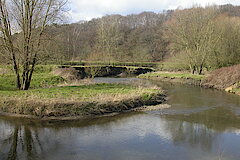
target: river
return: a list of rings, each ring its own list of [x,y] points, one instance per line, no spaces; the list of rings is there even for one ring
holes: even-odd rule
[[[116,116],[69,122],[42,122],[33,120],[5,117],[0,117],[0,160],[86,160],[240,160],[240,97],[220,91],[191,86],[158,82],[153,82],[165,89],[168,96],[168,103],[171,107],[163,110],[144,112],[124,113]],[[127,79],[117,79],[117,82],[124,81]],[[109,79],[101,79],[105,81],[109,81]],[[110,79],[111,83],[115,79]]]

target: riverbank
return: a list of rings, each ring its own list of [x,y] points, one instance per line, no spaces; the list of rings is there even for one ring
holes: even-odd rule
[[[74,66],[63,65],[57,67],[59,68],[54,71],[59,74],[59,75],[71,72],[76,74],[79,80],[80,79],[89,78],[100,77],[122,77],[135,76],[146,73],[155,71],[155,69],[151,68],[143,67],[127,66],[123,66],[101,65],[83,66]]]
[[[163,81],[170,82],[185,84],[194,85],[200,86],[202,82],[205,77],[204,75],[194,75],[189,73],[177,72],[151,72],[153,73],[148,73],[139,75],[138,78],[147,79]]]
[[[205,78],[203,86],[207,87],[214,88],[222,90],[239,95],[240,95],[240,64],[238,65],[236,65],[228,67],[224,67],[213,71],[210,75]]]
[[[53,72],[55,66],[49,68],[44,66],[42,67],[38,67],[34,75],[31,88],[27,91],[20,91],[15,89],[14,82],[14,75],[8,72],[1,74],[0,81],[0,115],[7,115],[43,119],[74,119],[90,117],[110,115],[118,113],[130,111],[136,108],[146,105],[155,105],[163,103],[165,99],[161,89],[154,86],[143,86],[136,84],[115,84],[93,83],[90,79],[86,80],[72,81],[63,77],[54,75]]]
[[[163,103],[165,100],[165,96],[157,89],[143,88],[139,88],[128,85],[112,84],[93,84],[95,85],[83,86],[72,86],[62,87],[43,89],[39,89],[27,91],[15,91],[14,93],[2,91],[0,91],[1,100],[0,101],[0,110],[2,113],[10,113],[20,115],[27,115],[33,117],[44,119],[71,119],[91,117],[98,116],[104,116],[109,114],[125,112],[146,105],[155,105]]]
[[[226,71],[225,72],[226,68],[222,68],[224,69],[217,70],[208,75],[197,75],[189,73],[177,72],[155,72],[139,75],[138,78],[156,80],[168,82],[178,83],[199,86],[207,88],[212,88],[221,90],[225,90],[226,92],[233,93],[239,95],[240,95],[240,77],[238,72],[240,72],[240,71],[234,68],[234,72],[231,73],[230,69]],[[226,67],[229,68],[231,67]]]
[[[119,113],[132,110],[132,109],[146,105],[155,105],[163,103],[165,101],[165,97],[158,89],[148,88],[143,88],[135,87],[130,85],[114,84],[95,84],[91,85],[58,87],[50,88],[35,89],[27,91],[16,91],[12,92],[6,91],[0,91],[0,110],[2,113],[10,113],[20,115],[26,115],[31,116],[42,119],[72,119],[106,115],[108,114]]]

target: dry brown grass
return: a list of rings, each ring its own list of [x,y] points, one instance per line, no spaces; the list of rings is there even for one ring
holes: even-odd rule
[[[232,86],[237,83],[240,82],[240,64],[234,66],[221,68],[214,71],[206,78],[203,84],[206,86],[220,89],[224,89],[228,87]]]
[[[66,80],[65,82],[58,85],[59,86],[61,87],[66,86],[73,86],[88,85],[97,84],[93,81],[94,80],[90,78],[86,78],[82,79],[81,76],[77,70],[73,68],[58,68],[54,70],[53,70],[52,74],[60,76]]]
[[[118,93],[114,94],[103,94],[92,97],[91,98],[90,100],[93,101],[97,101],[101,103],[114,102],[123,101],[127,99],[135,99],[140,97],[144,95],[144,94],[146,95],[150,95],[154,93],[150,90],[146,90],[146,89],[142,87],[138,87],[135,92],[133,92],[126,94],[122,94]],[[161,93],[161,90],[159,90],[159,93]],[[150,88],[153,89],[157,89],[155,88]]]
[[[17,91],[12,92],[2,91],[2,97],[0,100],[0,112],[17,114],[24,115],[30,115],[40,117],[66,117],[86,115],[98,115],[111,113],[116,112],[120,112],[130,110],[137,107],[145,105],[158,104],[163,102],[164,98],[161,93],[156,86],[148,84],[146,87],[142,87],[140,83],[134,83],[135,86],[119,84],[104,84],[86,85],[86,83],[92,83],[87,81],[86,81],[84,86],[77,86],[83,84],[83,82],[76,81],[77,85],[72,83],[73,87],[69,87],[69,84],[65,84],[67,87],[58,87],[54,88],[40,89],[30,90],[25,92]],[[158,96],[160,93],[160,97]]]
[[[72,68],[58,68],[54,70],[53,69],[53,74],[56,75],[60,76],[67,80],[72,81],[76,81],[81,79],[81,77],[76,69]]]
[[[27,98],[12,97],[4,99],[0,99],[0,108],[1,112],[6,113],[35,116],[39,118],[46,117],[57,117],[62,118],[66,117],[83,116],[87,116],[102,115],[114,113],[127,111],[145,105],[156,105],[162,103],[165,99],[163,94],[157,93],[148,93],[142,91],[144,90],[139,89],[139,93],[124,95],[117,94],[113,95],[99,95],[95,97],[92,97],[92,100],[84,101],[77,101],[73,98],[67,100],[59,99],[41,99],[35,100],[39,97],[34,96],[26,97]]]
[[[65,83],[62,83],[56,86],[62,87],[67,86],[75,86],[88,85],[92,85],[97,83],[92,80],[94,79],[88,78],[85,79],[76,79],[69,81],[70,80],[63,82]]]

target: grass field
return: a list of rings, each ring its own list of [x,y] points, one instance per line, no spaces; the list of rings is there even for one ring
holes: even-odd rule
[[[2,69],[7,69],[8,73],[0,74],[0,93],[1,99],[13,99],[30,100],[41,101],[45,100],[66,101],[105,101],[109,100],[110,101],[120,99],[118,100],[140,96],[145,96],[149,94],[155,93],[160,91],[158,89],[137,87],[132,85],[118,84],[95,84],[91,83],[86,85],[82,84],[72,84],[68,82],[67,85],[65,84],[66,80],[59,76],[53,75],[52,70],[57,67],[49,64],[45,66],[37,66],[35,73],[32,80],[30,89],[26,91],[20,91],[16,89],[15,84],[15,77],[12,71],[7,67],[1,66]]]
[[[26,91],[17,90],[15,86],[15,77],[11,70],[6,67],[2,67],[2,72],[4,69],[4,73],[0,73],[0,112],[34,116],[41,117],[67,117],[83,115],[99,115],[117,112],[122,112],[136,107],[153,103],[160,103],[159,100],[155,99],[162,91],[153,86],[149,87],[142,87],[137,84],[134,85],[130,84],[108,84],[82,83],[81,80],[77,83],[76,82],[72,83],[59,76],[54,75],[52,71],[56,66],[38,66],[32,80],[30,89]]]
[[[101,101],[99,100],[105,101],[120,100],[124,98],[128,98],[135,97],[147,94],[155,93],[159,90],[147,88],[143,88],[135,87],[130,85],[116,84],[90,84],[92,85],[70,86],[57,87],[45,88],[41,88],[31,89],[27,91],[9,90],[0,90],[0,95],[2,99],[5,98],[18,98],[26,100],[35,100],[37,101],[48,100],[65,101],[63,100],[70,101]]]
[[[47,73],[41,72],[43,73],[38,73],[34,74],[32,79],[31,86],[30,88],[32,89],[36,88],[40,88],[56,86],[57,85],[64,82],[65,81],[62,77],[54,75],[51,73]],[[17,90],[16,87],[16,82],[15,84],[16,78],[15,80],[15,75],[11,73],[12,74],[0,75],[0,91],[3,90],[8,91]]]

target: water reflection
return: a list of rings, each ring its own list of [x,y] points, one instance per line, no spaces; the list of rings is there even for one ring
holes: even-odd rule
[[[168,160],[178,159],[179,160],[239,160],[240,155],[239,151],[240,145],[240,116],[239,97],[221,92],[179,85],[180,86],[169,86],[168,94],[170,95],[169,103],[173,106],[171,108],[159,111],[144,113],[129,113],[116,116],[94,119],[89,119],[71,122],[42,122],[24,119],[0,117],[0,160],[26,160],[71,160],[78,159],[91,160],[95,159],[106,160],[121,160],[126,159],[137,160],[146,159],[157,160],[161,159]]]
[[[36,155],[41,154],[41,153],[43,149],[40,142],[38,134],[38,131],[29,127],[30,126],[24,126],[16,125],[13,127],[7,126],[7,128],[1,128],[2,131],[0,140],[1,150],[2,151],[5,151],[5,153],[3,152],[3,155],[0,154],[3,159],[9,160],[13,160],[22,159],[25,157],[24,159],[34,159]]]
[[[150,114],[141,113],[137,114],[126,114],[104,119],[96,119],[92,121],[80,121],[71,123],[67,122],[63,124],[58,124],[47,123],[39,125],[37,122],[22,122],[22,126],[14,125],[12,120],[0,119],[1,133],[0,139],[1,149],[0,155],[1,160],[16,159],[45,159],[49,160],[56,159],[96,159],[162,159],[205,159],[209,158],[214,159],[221,157],[236,160],[240,155],[234,148],[240,148],[240,137],[234,133],[239,130],[231,128],[231,131],[219,131],[208,127],[204,124],[200,122],[193,122],[182,120],[178,117],[163,117],[156,115],[154,116]],[[228,137],[234,138],[235,143],[227,142]],[[227,147],[227,150],[223,149]]]
[[[235,111],[228,108],[218,107],[219,108],[214,108],[207,110],[201,111],[196,113],[188,114],[174,114],[164,115],[165,118],[169,120],[174,120],[187,122],[191,123],[195,123],[202,124],[208,128],[211,129],[221,132],[223,132],[230,128],[233,128],[240,129],[240,116],[234,112]]]
[[[171,133],[171,137],[174,144],[177,145],[189,145],[189,147],[200,148],[203,150],[207,151],[211,151],[213,144],[213,142],[217,141],[217,140],[219,133],[202,125],[191,123],[187,123],[183,121],[175,121],[172,124],[167,126],[166,129]]]

